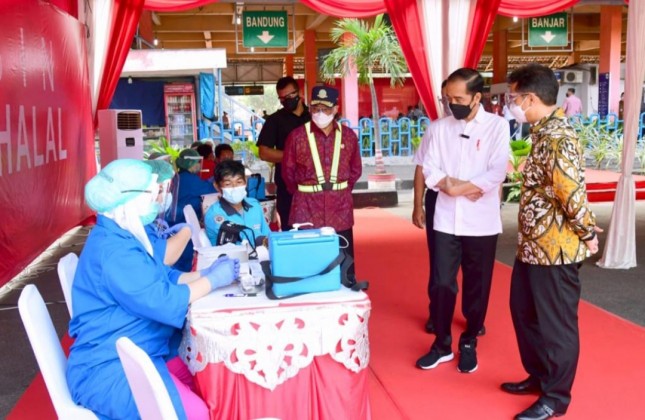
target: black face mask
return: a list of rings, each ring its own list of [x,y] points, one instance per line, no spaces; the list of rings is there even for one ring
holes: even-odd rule
[[[298,105],[300,99],[298,94],[297,96],[296,96],[292,98],[288,98],[284,99],[281,103],[285,109],[292,112],[296,109]]]
[[[458,120],[461,120],[466,118],[471,113],[472,109],[469,105],[456,104],[450,103],[449,106],[450,109],[454,118]]]

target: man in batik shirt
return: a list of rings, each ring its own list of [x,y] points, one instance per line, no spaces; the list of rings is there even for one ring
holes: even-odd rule
[[[333,227],[339,235],[347,239],[348,245],[346,251],[353,259],[353,212],[352,189],[361,175],[362,165],[357,137],[353,130],[336,122],[338,91],[334,88],[323,86],[315,86],[312,91],[312,98],[310,104],[311,121],[293,130],[288,137],[284,148],[282,164],[282,176],[288,190],[293,196],[289,221],[289,225],[311,222],[314,228]],[[354,274],[352,265],[348,274]]]
[[[580,297],[580,285],[578,270],[583,260],[598,251],[598,241],[595,217],[588,207],[581,145],[563,110],[556,107],[559,84],[553,72],[547,67],[533,64],[515,70],[509,77],[509,89],[506,102],[517,121],[531,123],[532,150],[523,169],[523,179],[518,218],[519,224],[518,249],[512,275],[510,303],[513,322],[523,366],[530,377],[520,382],[502,383],[502,390],[515,394],[537,394],[540,398],[527,409],[514,417],[519,420],[542,420],[564,414],[568,408],[579,355],[579,339],[577,310]]]

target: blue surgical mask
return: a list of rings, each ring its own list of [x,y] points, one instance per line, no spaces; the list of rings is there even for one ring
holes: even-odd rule
[[[158,203],[154,202],[155,203],[150,203],[147,211],[143,214],[139,216],[142,224],[145,226],[153,222],[157,217],[160,211],[160,207]]]
[[[232,204],[237,204],[241,202],[247,195],[246,186],[240,186],[236,187],[232,187],[222,188],[222,197],[227,201]]]

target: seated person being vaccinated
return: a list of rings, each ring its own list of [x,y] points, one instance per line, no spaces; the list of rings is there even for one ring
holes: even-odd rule
[[[208,209],[204,218],[204,222],[208,238],[213,245],[221,245],[222,241],[217,239],[225,222],[247,227],[239,232],[240,240],[246,239],[253,246],[264,245],[270,230],[264,217],[262,208],[258,200],[247,197],[245,171],[244,165],[240,161],[227,160],[221,162],[216,166],[214,176],[215,186],[221,193],[221,198]]]
[[[157,196],[159,188],[151,167],[141,161],[130,159],[120,159],[109,163],[85,185],[85,198],[89,207],[98,213],[96,222],[81,253],[72,287],[73,315],[69,327],[69,334],[75,341],[71,347],[67,366],[66,377],[71,396],[75,403],[93,411],[100,418],[138,418],[139,414],[116,349],[116,341],[121,337],[128,337],[148,355],[159,373],[168,392],[178,418],[208,419],[208,409],[199,396],[193,392],[192,376],[179,357],[172,357],[171,337],[183,326],[190,303],[206,295],[215,289],[229,285],[239,274],[239,260],[220,257],[209,267],[198,272],[184,273],[171,269],[154,256],[154,249],[144,229],[144,223],[158,214]]]

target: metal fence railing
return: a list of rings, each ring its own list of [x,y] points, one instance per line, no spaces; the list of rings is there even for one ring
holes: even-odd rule
[[[615,131],[623,128],[623,120],[619,119],[618,115],[614,113],[609,113],[606,117],[602,118],[598,113],[593,113],[585,117],[581,115],[576,115],[569,118],[574,122],[577,122],[586,125],[595,125],[597,129],[603,128],[609,131]],[[639,122],[639,126],[637,134],[639,142],[642,142],[645,134],[645,112],[640,114]]]
[[[403,116],[402,118],[395,120],[388,118],[379,118],[378,123],[380,128],[381,146],[382,153],[384,157],[393,156],[412,156],[415,148],[420,142],[422,136],[430,123],[429,117],[422,117],[417,120],[413,120]],[[340,123],[347,126],[355,131],[359,140],[362,157],[374,157],[376,146],[376,137],[373,120],[367,118],[363,118],[358,121],[358,126],[352,126],[349,120],[341,118]]]

